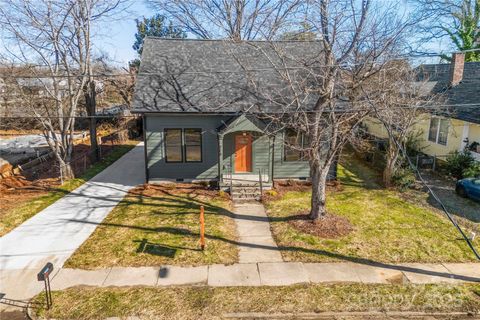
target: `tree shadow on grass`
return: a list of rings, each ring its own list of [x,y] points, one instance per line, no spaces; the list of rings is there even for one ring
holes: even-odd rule
[[[244,247],[265,249],[279,251],[293,251],[324,256],[347,262],[364,265],[399,271],[439,277],[449,279],[454,278],[460,280],[474,282],[480,282],[480,278],[460,275],[452,273],[434,271],[423,269],[421,267],[402,265],[397,265],[388,263],[380,262],[374,260],[340,254],[326,250],[312,249],[294,246],[273,246],[261,245],[229,239],[222,237],[206,234],[205,236],[207,239],[221,241],[238,246]],[[128,225],[107,223],[100,223],[85,221],[76,221],[79,222],[111,227],[136,229],[139,230],[153,232],[162,232],[177,235],[182,235],[195,237],[199,237],[199,234],[186,229],[169,227],[152,228],[148,227]]]

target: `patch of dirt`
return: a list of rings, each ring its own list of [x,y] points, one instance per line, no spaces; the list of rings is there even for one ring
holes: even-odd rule
[[[169,195],[169,196],[182,194],[183,195],[187,194],[188,196],[193,197],[201,196],[213,198],[217,197],[221,197],[226,199],[230,198],[226,192],[219,191],[215,188],[212,188],[207,185],[198,183],[186,184],[188,183],[167,183],[165,184],[145,184],[142,186],[137,187],[129,192],[134,195],[139,195],[143,196],[150,197],[161,195]]]
[[[43,179],[32,182],[21,176],[12,176],[7,178],[0,180],[0,218],[4,213],[6,214],[9,210],[19,206],[19,205],[39,196],[47,194],[51,187],[59,185],[60,181],[57,179]]]
[[[275,183],[274,189],[265,191],[263,199],[268,202],[269,201],[279,200],[285,193],[293,191],[299,192],[311,190],[312,184],[308,181],[287,180],[285,181],[280,181]],[[343,187],[339,181],[333,180],[327,182],[327,191],[334,192],[339,192],[343,190]]]
[[[314,222],[308,217],[308,213],[302,213],[292,217],[292,218],[288,223],[294,227],[302,232],[323,238],[332,239],[339,238],[347,235],[354,230],[352,225],[349,220],[343,217],[337,215],[331,214],[326,214],[323,218],[318,220]]]

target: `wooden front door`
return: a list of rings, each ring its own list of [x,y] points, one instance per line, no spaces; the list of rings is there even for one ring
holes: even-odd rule
[[[252,136],[249,134],[244,135],[240,134],[235,136],[235,172],[252,172]]]

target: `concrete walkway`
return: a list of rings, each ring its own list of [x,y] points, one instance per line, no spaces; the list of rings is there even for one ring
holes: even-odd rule
[[[276,263],[255,263],[224,265],[216,265],[193,267],[163,266],[164,267],[113,268],[93,270],[63,269],[56,274],[52,281],[52,289],[59,290],[81,285],[102,287],[117,286],[176,286],[180,285],[229,286],[280,286],[307,283],[354,283],[377,284],[404,284],[411,283],[416,284],[439,283],[459,284],[465,282],[480,282],[480,263],[413,264],[389,265],[376,266],[354,263],[316,263],[278,262]]]
[[[246,203],[235,203],[233,212],[239,241],[243,245],[239,246],[239,263],[245,263],[270,262],[283,262],[282,257],[272,236],[270,229],[270,225],[263,205],[257,202],[250,202]]]
[[[42,284],[36,281],[36,274],[46,262],[52,262],[55,268],[59,268],[92,233],[96,227],[119,202],[131,188],[144,182],[144,155],[143,146],[140,144],[92,179],[31,218],[0,239],[0,292],[5,293],[7,298],[14,299],[22,299],[31,297],[42,289]]]

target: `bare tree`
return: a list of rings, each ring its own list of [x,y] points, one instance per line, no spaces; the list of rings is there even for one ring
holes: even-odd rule
[[[40,0],[36,1],[8,0],[3,0],[0,4],[0,24],[5,35],[5,42],[9,57],[18,63],[25,64],[35,63],[37,67],[31,69],[31,74],[28,78],[43,88],[41,99],[37,99],[34,105],[30,105],[32,113],[41,124],[48,144],[55,155],[60,167],[61,173],[66,179],[74,176],[70,165],[73,149],[73,140],[75,119],[78,103],[88,83],[92,83],[91,60],[92,53],[91,30],[92,24],[101,17],[107,15],[118,6],[119,1],[101,0],[78,0],[60,1]]]
[[[285,28],[294,23],[297,12],[302,2],[298,0],[279,0],[275,1],[265,0],[148,0],[152,5],[167,16],[177,26],[198,37],[208,39],[217,38],[226,38],[236,40],[273,39]]]
[[[116,94],[120,96],[121,99],[130,109],[131,105],[133,96],[137,73],[138,71],[136,66],[131,64],[128,68],[119,68],[108,63],[108,57],[102,55],[97,61],[97,65],[95,69],[97,74],[101,75],[101,80],[107,85],[106,91],[110,91],[107,86],[111,87],[112,91]],[[112,94],[113,92],[109,92],[107,93]]]
[[[312,38],[319,39],[304,46],[306,42],[273,41],[275,34],[279,36],[278,23],[262,25],[244,29],[245,23],[237,24],[237,29],[231,28],[232,22],[230,15],[207,14],[212,8],[202,1],[157,1],[170,17],[188,31],[206,38],[217,36],[226,38],[224,49],[232,48],[231,54],[239,65],[221,73],[195,72],[188,63],[181,63],[182,55],[148,66],[149,76],[138,77],[138,86],[144,89],[138,94],[139,104],[143,100],[161,104],[167,100],[179,110],[201,111],[206,109],[220,111],[227,106],[243,104],[243,112],[256,113],[268,123],[267,132],[273,136],[280,132],[295,132],[296,139],[290,133],[284,141],[288,148],[296,152],[298,157],[309,161],[312,184],[312,193],[310,217],[314,220],[322,218],[326,213],[326,184],[330,167],[338,157],[344,145],[357,139],[359,125],[372,110],[365,98],[365,92],[378,90],[373,83],[379,80],[375,76],[385,69],[388,62],[399,57],[404,50],[405,37],[415,24],[408,15],[402,16],[400,7],[394,4],[371,0],[310,0],[297,5],[283,20],[286,24],[280,28],[288,28],[290,22],[297,26],[308,26]],[[242,1],[222,1],[221,5],[242,5]],[[243,43],[238,39],[253,39],[262,38],[268,40]],[[210,32],[209,26],[215,26],[215,32]],[[145,104],[146,109],[157,106]],[[264,30],[265,26],[271,28],[270,32]],[[262,30],[251,33],[247,30]],[[251,5],[259,2],[247,2]]]
[[[405,160],[400,149],[407,150],[407,143],[416,136],[415,127],[421,119],[420,114],[437,98],[429,93],[424,81],[420,81],[419,76],[420,70],[411,68],[410,64],[404,60],[400,61],[393,61],[380,73],[376,75],[373,84],[375,88],[366,92],[366,98],[371,106],[375,106],[372,114],[372,118],[380,122],[385,128],[387,132],[388,145],[386,152],[386,162],[383,174],[383,181],[386,187],[392,187],[392,178]]]
[[[305,13],[309,24],[318,35],[318,51],[315,58],[303,61],[290,57],[275,42],[270,43],[273,50],[263,52],[270,57],[271,65],[283,83],[280,91],[273,95],[256,84],[255,77],[250,77],[251,89],[258,99],[257,109],[273,124],[276,130],[292,130],[298,133],[299,138],[303,136],[301,144],[298,139],[286,142],[291,149],[301,151],[302,155],[309,161],[312,180],[312,192],[310,217],[314,220],[321,218],[326,214],[326,183],[330,167],[337,157],[345,144],[356,139],[359,125],[372,110],[365,101],[365,92],[378,90],[375,83],[379,78],[375,76],[385,69],[389,61],[398,57],[403,48],[404,36],[414,24],[408,17],[402,17],[398,14],[399,6],[371,1],[340,0],[334,1],[318,0],[309,2]],[[264,109],[264,105],[276,105],[277,113]]]

